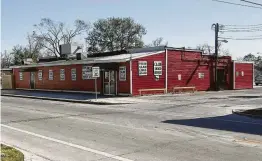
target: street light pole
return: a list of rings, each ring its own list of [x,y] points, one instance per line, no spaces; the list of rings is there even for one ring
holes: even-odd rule
[[[217,22],[215,25],[215,90],[218,91],[218,84],[217,75],[217,71],[218,57],[218,39],[219,25]]]

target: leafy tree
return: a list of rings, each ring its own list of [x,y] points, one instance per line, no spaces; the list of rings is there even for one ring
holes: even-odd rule
[[[146,33],[146,29],[142,25],[137,23],[131,18],[130,17],[126,18],[118,18],[113,17],[105,19],[100,19],[93,24],[93,28],[86,39],[87,44],[89,45],[88,51],[91,52],[101,52],[108,51],[121,50],[129,48],[132,48],[143,47],[144,45],[142,38]]]
[[[75,24],[73,29],[66,27],[65,23],[61,22],[57,22],[52,20],[48,18],[43,18],[39,24],[34,25],[35,29],[37,29],[33,32],[33,36],[37,43],[40,43],[42,47],[46,50],[47,50],[47,53],[53,53],[53,54],[58,57],[62,55],[61,54],[59,48],[60,44],[65,44],[70,43],[74,40],[73,39],[80,35],[81,35],[85,32],[88,32],[89,28],[89,24],[82,20],[77,20],[76,19]]]
[[[26,57],[25,53],[24,52],[24,47],[20,46],[22,45],[17,45],[15,46],[14,46],[11,53],[10,53],[13,57],[13,64],[16,65],[22,65],[23,63],[23,59],[27,58]]]

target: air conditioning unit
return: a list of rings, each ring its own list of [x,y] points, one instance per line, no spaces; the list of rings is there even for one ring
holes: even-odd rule
[[[67,44],[63,44],[59,46],[61,55],[69,55],[73,54],[76,50],[80,48],[78,44],[74,43],[69,43]]]

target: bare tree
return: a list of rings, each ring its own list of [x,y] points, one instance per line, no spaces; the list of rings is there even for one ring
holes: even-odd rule
[[[152,43],[145,46],[146,47],[152,47],[163,46],[167,46],[168,44],[168,42],[162,42],[165,40],[161,37],[160,37],[156,38],[156,39],[152,41]]]
[[[12,62],[12,55],[10,55],[6,50],[3,52],[1,52],[1,68],[7,68],[11,66]]]
[[[34,62],[36,62],[38,57],[41,56],[41,50],[43,47],[43,43],[34,38],[34,35],[32,35],[28,34],[27,36],[28,44],[24,49],[24,51],[23,51],[26,58],[32,58]]]
[[[59,47],[62,43],[67,44],[65,43],[70,43],[74,40],[73,39],[82,34],[85,32],[89,32],[88,31],[90,25],[84,21],[82,20],[76,20],[75,22],[74,29],[71,29],[65,26],[65,23],[61,22],[56,22],[48,18],[43,18],[40,23],[33,26],[37,29],[33,32],[33,36],[38,43],[40,43],[43,48],[47,50],[47,53],[53,53],[56,57],[62,56],[60,52]]]
[[[215,52],[215,47],[210,45],[206,43],[205,44],[199,45],[196,47],[196,49],[201,50],[206,54],[209,55],[213,55]],[[228,49],[224,49],[222,46],[222,45],[221,41],[218,45],[218,55],[221,56],[229,56],[231,55]]]

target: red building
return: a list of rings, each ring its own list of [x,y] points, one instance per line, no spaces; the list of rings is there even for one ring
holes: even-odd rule
[[[197,90],[201,91],[212,90],[215,88],[215,60],[213,56],[202,55],[202,51],[178,48],[166,47],[155,47],[153,48],[145,48],[114,52],[98,53],[90,55],[86,58],[81,60],[63,60],[26,65],[13,67],[16,88],[59,90],[69,90],[91,92],[95,92],[95,81],[92,77],[92,66],[100,66],[100,76],[97,80],[97,91],[102,94],[113,95],[133,95],[172,92],[175,87],[193,87]],[[253,88],[253,64],[249,63],[240,63],[232,61],[230,57],[219,57],[217,65],[217,83],[219,88],[226,89],[238,89]]]

